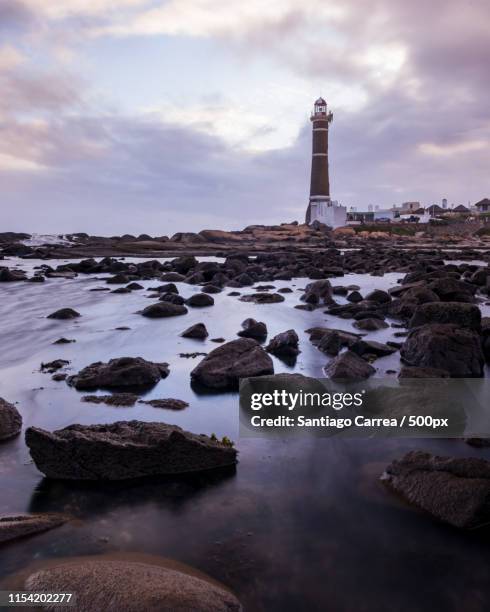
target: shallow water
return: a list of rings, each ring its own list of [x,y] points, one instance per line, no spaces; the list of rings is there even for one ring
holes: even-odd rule
[[[278,288],[289,285],[294,291],[281,304],[251,305],[227,295],[230,289],[214,296],[214,307],[189,310],[187,316],[150,320],[134,313],[150,303],[145,290],[122,295],[89,291],[105,282],[82,274],[74,280],[49,279],[44,283],[4,283],[1,288],[2,350],[0,356],[0,396],[17,403],[25,424],[53,430],[75,422],[87,424],[135,419],[173,423],[197,433],[226,435],[236,441],[240,460],[236,469],[198,477],[98,486],[45,481],[32,463],[22,438],[0,445],[1,496],[0,513],[53,510],[69,512],[78,519],[50,532],[3,546],[0,552],[0,575],[10,574],[36,559],[113,552],[136,552],[168,556],[197,568],[233,588],[248,610],[462,610],[486,610],[490,603],[488,580],[488,536],[485,532],[461,533],[408,508],[384,491],[377,478],[390,460],[413,448],[426,448],[439,454],[490,457],[490,451],[474,449],[456,440],[362,440],[328,439],[258,440],[238,438],[238,400],[234,393],[198,395],[190,386],[190,372],[200,359],[179,358],[179,353],[208,352],[218,344],[181,338],[179,334],[193,323],[204,321],[212,338],[234,339],[245,317],[266,321],[270,337],[293,327],[299,335],[301,352],[294,368],[273,357],[275,372],[292,371],[320,377],[327,358],[310,344],[305,329],[317,325],[353,330],[351,321],[323,314],[322,309],[309,313],[294,308],[308,279],[272,282]],[[70,373],[92,362],[128,355],[170,363],[170,375],[145,395],[145,399],[171,397],[187,400],[191,406],[178,412],[138,404],[128,409],[80,402],[81,393],[39,371],[40,363],[59,358],[70,359]],[[333,284],[359,284],[362,291],[393,286],[402,275],[388,274],[381,278],[354,274],[331,280]],[[70,305],[83,315],[75,321],[57,321],[44,318],[53,311]],[[400,366],[397,354],[375,361],[379,376]],[[384,342],[394,338],[395,327],[369,334],[369,338]],[[178,283],[180,293],[187,297],[200,288]],[[41,261],[19,261],[20,268],[32,270]],[[75,344],[51,344],[61,336],[77,339]],[[156,281],[141,281],[145,288],[160,284]],[[114,330],[122,325],[132,328],[126,331]],[[242,288],[242,295],[254,289]]]

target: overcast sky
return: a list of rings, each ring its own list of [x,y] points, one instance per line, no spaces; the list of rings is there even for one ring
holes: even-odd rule
[[[323,94],[334,114],[330,135],[331,197],[360,210],[373,203],[385,207],[411,199],[431,204],[447,197],[450,203],[466,204],[490,195],[490,71],[490,1],[484,0],[161,0],[0,0],[0,229],[49,233],[80,231],[103,234],[147,232],[156,235],[210,228],[239,229],[248,224],[303,220],[308,197],[311,138],[309,115],[314,99]]]

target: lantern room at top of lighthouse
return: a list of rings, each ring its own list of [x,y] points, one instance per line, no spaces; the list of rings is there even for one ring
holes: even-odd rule
[[[326,119],[330,122],[332,120],[333,116],[332,112],[327,112],[327,104],[325,100],[321,97],[315,100],[313,113],[311,115],[311,119]]]

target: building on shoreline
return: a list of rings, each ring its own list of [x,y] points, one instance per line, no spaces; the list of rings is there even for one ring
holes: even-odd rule
[[[314,109],[310,118],[312,122],[312,157],[310,191],[309,201],[306,213],[306,223],[310,224],[317,221],[334,228],[346,225],[346,208],[330,198],[329,164],[328,153],[328,144],[329,126],[333,120],[333,113],[327,109],[327,102],[321,96],[314,104]]]

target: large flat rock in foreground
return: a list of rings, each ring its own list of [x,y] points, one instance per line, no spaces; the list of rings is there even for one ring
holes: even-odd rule
[[[213,389],[238,389],[240,378],[244,378],[274,374],[274,369],[272,359],[257,341],[251,338],[242,338],[224,344],[210,352],[191,372],[192,381]]]
[[[90,364],[68,379],[68,383],[79,390],[108,389],[147,389],[152,387],[163,378],[169,375],[168,363],[154,363],[139,357],[121,357],[113,359],[106,363],[98,362]]]
[[[76,480],[120,480],[152,476],[190,473],[232,465],[236,463],[237,451],[230,446],[208,437],[187,432],[176,426],[163,423],[149,423],[133,420],[104,425],[85,426],[77,424],[52,432],[33,427],[26,429],[26,442],[37,468],[49,478]]]
[[[382,477],[383,481],[392,489],[410,502],[441,520],[454,526],[462,528],[474,528],[490,522],[490,461],[478,458],[459,458],[435,456],[421,451],[411,451],[402,458],[391,463]]]
[[[8,587],[26,591],[76,593],[75,609],[80,612],[102,610],[109,612],[240,612],[243,608],[234,594],[221,584],[199,571],[179,563],[146,555],[127,554],[125,558],[120,558],[116,555],[77,557],[70,559],[54,559],[24,570],[17,575],[8,579]]]

